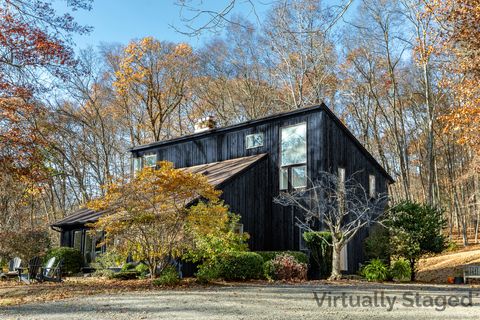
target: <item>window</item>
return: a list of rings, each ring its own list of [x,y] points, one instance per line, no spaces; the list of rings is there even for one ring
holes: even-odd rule
[[[287,190],[288,188],[288,168],[280,168],[280,190]]]
[[[375,198],[376,196],[376,182],[375,175],[369,175],[369,194],[370,198]]]
[[[243,231],[244,225],[240,223],[236,223],[234,227],[234,233],[242,235],[243,233]]]
[[[307,154],[306,149],[306,123],[300,123],[302,124],[286,127],[281,129],[281,166],[287,166],[289,165],[306,163],[306,158]]]
[[[95,242],[88,232],[85,233],[84,253],[83,251],[84,257],[86,262],[89,263],[93,261],[95,256]]]
[[[304,165],[300,166],[296,166],[291,168],[291,175],[292,187],[295,188],[303,188],[307,186],[307,180],[306,167],[307,166]]]
[[[156,166],[157,158],[156,154],[151,154],[149,155],[145,155],[144,158],[144,167],[154,167]]]
[[[338,168],[338,187],[340,191],[345,191],[345,168],[340,168],[342,167]]]
[[[76,230],[78,231],[74,231],[73,236],[73,248],[74,248],[80,251],[82,250],[82,231],[80,230]]]
[[[280,162],[280,173],[279,186],[281,190],[304,188],[307,186],[307,168],[306,164],[307,160],[306,125],[306,123],[302,123],[296,125],[285,127],[281,129]]]
[[[134,158],[133,159],[133,169],[134,175],[139,171],[142,169],[142,158],[138,157]]]
[[[263,146],[264,142],[264,137],[263,133],[258,133],[254,134],[250,134],[246,136],[246,149],[256,148],[259,147]]]

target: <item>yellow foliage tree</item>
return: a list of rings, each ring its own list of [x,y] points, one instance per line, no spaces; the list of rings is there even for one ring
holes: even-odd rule
[[[103,216],[91,226],[94,230],[106,232],[105,242],[110,249],[125,257],[131,255],[134,260],[141,261],[148,265],[152,278],[168,265],[170,259],[179,259],[188,253],[197,252],[195,256],[199,258],[216,251],[208,245],[214,239],[223,247],[242,248],[243,237],[234,232],[232,224],[238,221],[238,216],[229,213],[228,209],[219,199],[220,191],[214,189],[203,175],[191,173],[181,169],[175,169],[171,162],[158,162],[158,169],[145,168],[132,179],[112,182],[105,186],[105,196],[88,204],[94,210],[108,210],[108,214]]]

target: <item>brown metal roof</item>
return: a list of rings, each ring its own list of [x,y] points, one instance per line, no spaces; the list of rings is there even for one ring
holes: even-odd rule
[[[218,187],[234,177],[238,175],[255,163],[266,156],[266,154],[260,154],[258,155],[244,157],[227,160],[183,168],[178,168],[181,170],[185,170],[192,173],[198,173],[203,174],[211,185]],[[83,208],[76,211],[64,218],[50,225],[53,227],[59,228],[76,225],[80,225],[97,221],[100,216],[109,212],[109,210],[95,211],[87,208]]]

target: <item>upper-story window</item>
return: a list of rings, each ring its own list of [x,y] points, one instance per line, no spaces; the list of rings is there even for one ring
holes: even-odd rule
[[[254,133],[256,134],[252,134],[246,135],[246,149],[248,149],[260,147],[264,145],[264,134],[262,133]]]
[[[155,167],[157,162],[157,158],[156,154],[149,154],[144,156],[144,167]]]
[[[299,124],[281,128],[280,164],[280,190],[287,190],[291,188],[295,189],[299,188],[303,188],[307,186],[307,154],[306,123],[301,123]]]

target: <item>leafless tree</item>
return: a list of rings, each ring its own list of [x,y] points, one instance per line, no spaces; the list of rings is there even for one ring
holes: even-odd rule
[[[333,250],[331,280],[341,279],[341,251],[354,237],[361,229],[379,220],[383,213],[388,197],[384,194],[371,194],[355,177],[361,173],[353,174],[346,178],[329,172],[320,172],[318,180],[310,181],[309,188],[288,193],[282,193],[273,201],[284,206],[292,206],[298,208],[303,214],[297,218],[297,223],[301,228],[312,231],[312,225],[316,224],[324,227],[329,230],[332,235],[332,241],[331,245]]]

